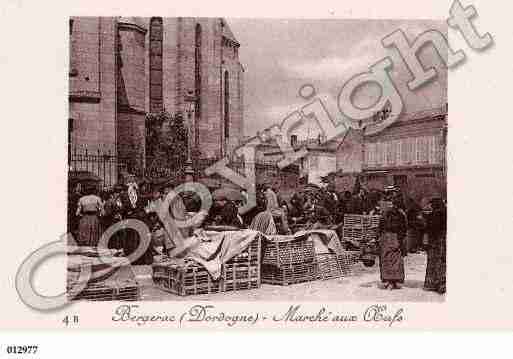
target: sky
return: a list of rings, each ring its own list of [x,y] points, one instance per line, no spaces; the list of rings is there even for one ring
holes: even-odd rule
[[[413,92],[407,89],[407,84],[412,78],[397,50],[392,48],[384,48],[381,43],[382,38],[398,29],[402,29],[410,41],[425,31],[432,29],[442,32],[446,37],[447,27],[444,22],[431,20],[355,20],[331,19],[327,20],[305,19],[240,19],[228,18],[227,22],[235,36],[240,43],[239,56],[244,69],[244,124],[246,136],[253,135],[258,131],[279,123],[289,114],[307,103],[298,93],[303,84],[311,84],[315,87],[317,95],[324,100],[331,115],[336,118],[340,117],[337,105],[338,94],[347,80],[357,74],[368,71],[370,66],[387,56],[391,58],[394,66],[391,72],[391,76],[403,99],[406,114],[438,107],[447,102],[447,71],[437,53],[431,46],[424,47],[419,53],[425,67],[435,66],[438,72],[436,80]],[[379,97],[380,91],[377,85],[363,86],[355,95],[354,104],[364,107],[372,105]],[[317,132],[316,126],[310,125],[297,131],[300,138],[315,137]]]

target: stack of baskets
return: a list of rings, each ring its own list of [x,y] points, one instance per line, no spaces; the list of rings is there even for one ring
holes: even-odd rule
[[[320,253],[316,254],[317,269],[318,273],[317,278],[323,280],[337,278],[350,275],[354,273],[354,265],[359,262],[360,255],[360,251],[345,251],[339,254],[336,254],[332,252],[328,253]]]
[[[317,279],[324,280],[339,278],[343,276],[342,261],[343,257],[332,253],[325,253],[321,254],[316,254],[317,274]]]
[[[297,238],[293,236],[268,236],[264,246],[264,251],[262,262],[262,282],[267,284],[280,285],[287,285],[316,280],[318,277],[317,265],[313,242],[309,239],[305,237]]]
[[[193,261],[187,261],[184,263],[178,263],[166,257],[161,258],[160,260],[152,265],[152,278],[156,286],[166,291],[182,296],[223,292],[259,288],[261,283],[260,270],[261,272],[261,236],[257,236],[246,249],[222,265],[220,278],[216,280],[213,279],[208,271],[201,265]]]
[[[75,301],[79,300],[96,301],[133,301],[140,300],[140,288],[135,276],[127,259],[121,256],[118,250],[98,249],[90,247],[68,247],[68,263],[67,288],[68,300]],[[87,283],[78,283],[82,280],[80,276],[87,266],[91,271],[91,275],[88,279]],[[77,289],[84,288],[77,293]]]
[[[343,241],[357,242],[361,249],[365,249],[370,248],[368,243],[377,239],[379,230],[380,216],[362,215],[344,215],[343,237]],[[373,255],[364,250],[352,252],[351,259],[347,259],[351,262],[355,260],[356,262],[360,259],[362,255],[371,256]],[[365,266],[370,265],[375,262],[371,260],[364,262]]]
[[[356,270],[355,266],[359,261],[361,256],[361,252],[359,251],[345,251],[344,253],[338,256],[338,260],[342,271],[343,276],[348,276],[356,274]]]
[[[345,215],[344,218],[343,235],[343,239],[346,240],[355,241],[361,243],[366,243],[377,238],[380,219],[380,216],[360,215]]]

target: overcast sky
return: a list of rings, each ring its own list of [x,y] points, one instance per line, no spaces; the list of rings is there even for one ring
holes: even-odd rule
[[[298,94],[298,90],[303,84],[311,83],[324,100],[329,102],[328,107],[333,116],[337,117],[336,99],[344,83],[353,76],[362,72],[368,71],[369,67],[386,56],[390,56],[394,64],[391,75],[405,103],[405,109],[407,113],[438,107],[446,102],[447,94],[447,72],[434,49],[427,47],[421,51],[421,58],[427,66],[435,65],[439,74],[437,80],[411,93],[405,85],[411,78],[408,71],[395,49],[384,48],[380,42],[383,37],[398,29],[402,29],[410,41],[426,30],[435,29],[447,35],[446,25],[443,21],[420,20],[325,20],[237,19],[231,18],[227,20],[232,31],[240,43],[240,60],[245,69],[245,90],[244,97],[245,135],[252,135],[257,131],[278,123],[288,114],[307,103]],[[366,86],[357,94],[356,103],[361,106],[370,105],[379,97],[379,88],[375,86]],[[300,137],[313,136],[317,130],[311,127],[300,132]]]

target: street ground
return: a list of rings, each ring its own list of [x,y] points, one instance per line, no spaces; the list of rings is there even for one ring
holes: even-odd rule
[[[444,296],[437,293],[422,290],[424,280],[426,263],[426,254],[421,254],[410,254],[405,259],[405,268],[406,280],[402,288],[398,290],[386,290],[381,288],[379,277],[379,267],[376,261],[375,267],[367,268],[360,264],[355,265],[355,274],[342,278],[320,281],[309,282],[286,286],[279,286],[263,284],[257,289],[202,295],[198,295],[191,297],[181,297],[162,290],[153,285],[151,277],[151,266],[133,266],[138,281],[142,286],[142,300],[161,301],[182,301],[199,300],[222,301],[383,301],[390,302],[394,301],[411,302],[444,302]]]

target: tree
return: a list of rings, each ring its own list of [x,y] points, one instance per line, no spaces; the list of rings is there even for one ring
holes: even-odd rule
[[[161,176],[165,173],[180,173],[184,166],[187,156],[187,133],[181,113],[174,114],[174,116],[165,111],[158,113],[149,113],[146,117],[146,158],[147,168],[150,173],[154,173],[154,176]]]

